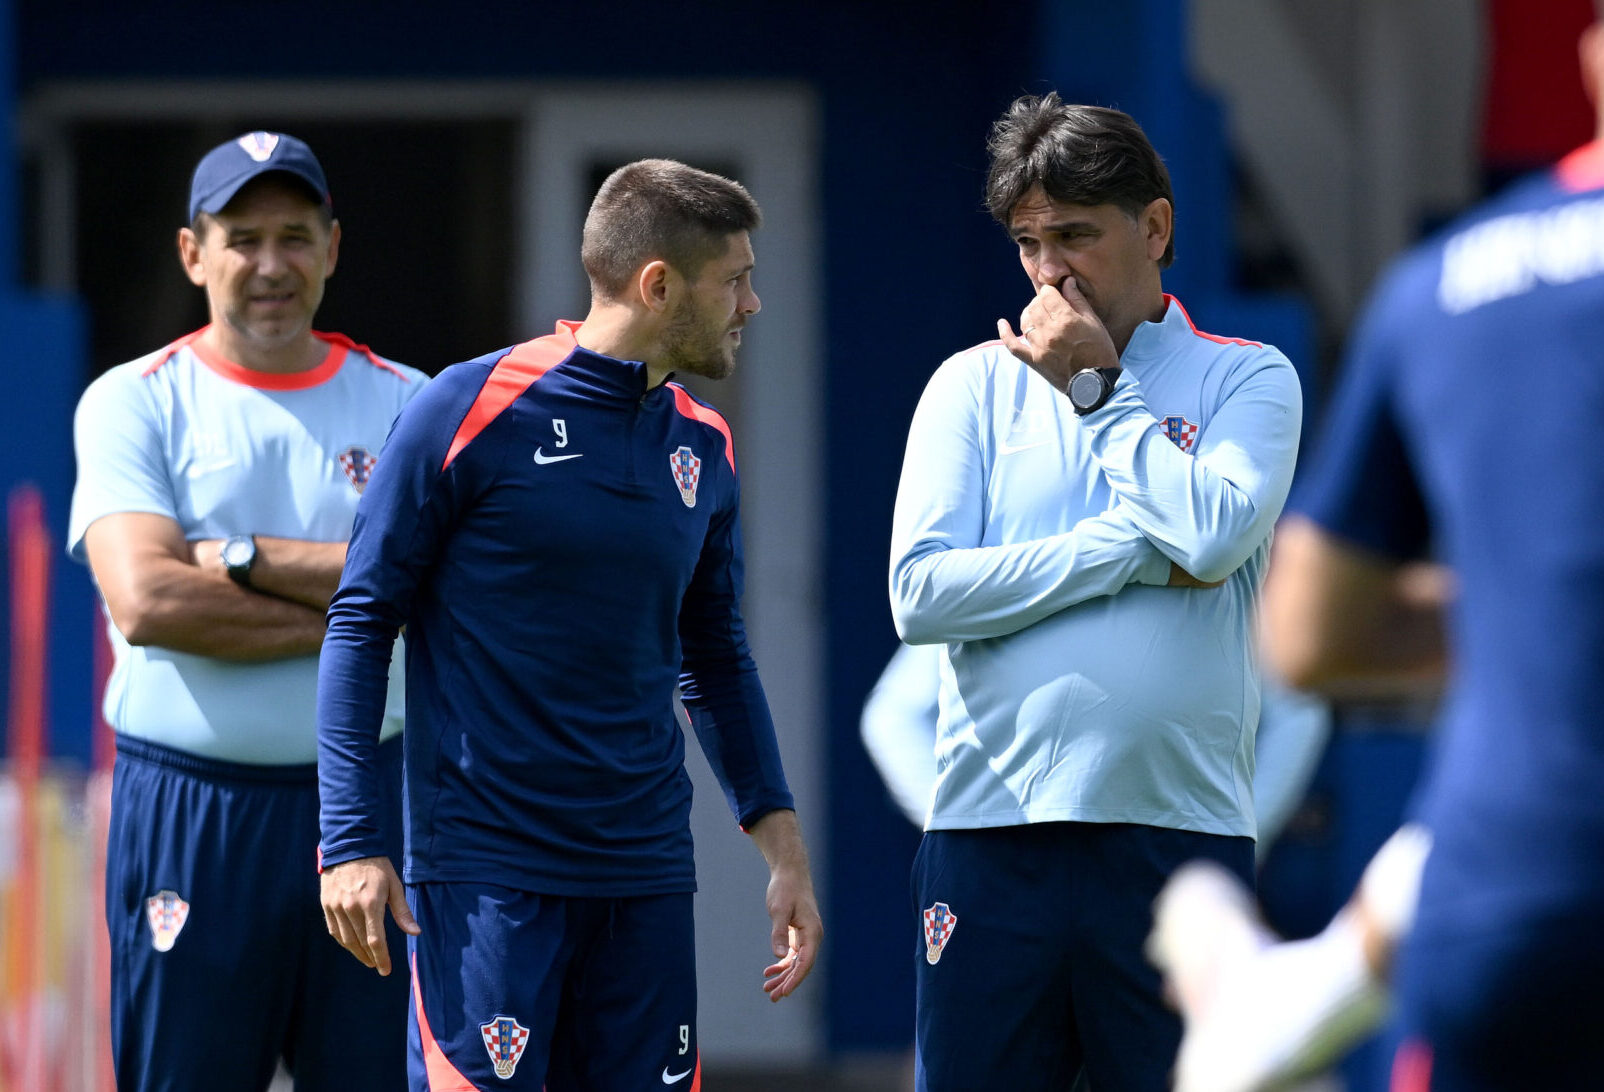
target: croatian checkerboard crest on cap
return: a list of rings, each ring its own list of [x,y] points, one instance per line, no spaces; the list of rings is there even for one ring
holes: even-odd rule
[[[529,1030],[512,1017],[499,1014],[479,1027],[497,1077],[507,1079],[512,1076],[527,1045]]]
[[[237,141],[238,145],[256,162],[265,162],[269,159],[279,143],[279,138],[277,134],[260,131],[256,131],[241,136]]]
[[[926,959],[929,964],[934,965],[940,960],[945,945],[951,938],[958,919],[945,902],[936,902],[933,906],[924,910],[922,915],[924,936],[926,944]]]
[[[172,949],[187,920],[190,905],[175,892],[169,889],[163,889],[146,899],[146,917],[152,936],[152,945],[158,952],[166,952]]]
[[[681,445],[670,456],[670,468],[684,504],[689,508],[695,507],[700,470],[702,462],[692,451],[690,447]]]

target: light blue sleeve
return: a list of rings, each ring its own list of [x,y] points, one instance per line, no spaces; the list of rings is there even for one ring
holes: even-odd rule
[[[923,827],[936,775],[934,749],[939,713],[940,662],[945,653],[942,645],[900,645],[866,698],[860,721],[861,741],[895,802],[912,824]]]
[[[1286,501],[1296,458],[1302,416],[1300,387],[1293,367],[1279,352],[1264,346],[1226,378],[1223,397],[1204,428],[1196,454],[1186,454],[1161,433],[1142,396],[1140,383],[1129,370],[1123,372],[1107,406],[1085,418],[1093,454],[1131,521],[1165,556],[1202,581],[1221,581],[1239,568],[1266,540]]]
[[[983,389],[989,376],[973,358],[954,358],[938,369],[923,394],[911,424],[893,520],[890,583],[891,610],[900,637],[909,645],[993,638],[1016,632],[1076,603],[1117,592],[1131,582],[1167,584],[1169,560],[1151,545],[1123,505],[1078,522],[1068,531],[1001,545],[982,545],[985,526],[986,469],[980,436],[987,418]]]
[[[118,366],[93,382],[81,397],[73,419],[77,474],[71,503],[67,543],[70,556],[85,562],[83,539],[88,526],[103,515],[124,512],[152,513],[178,520],[177,501],[165,449],[165,430],[152,399],[151,384],[140,382],[137,364]]]
[[[1258,834],[1256,856],[1261,863],[1305,797],[1331,735],[1332,717],[1331,705],[1318,697],[1291,689],[1266,666],[1261,666],[1261,710],[1255,740],[1254,800]]]

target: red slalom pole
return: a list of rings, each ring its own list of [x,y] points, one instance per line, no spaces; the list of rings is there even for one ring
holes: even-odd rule
[[[14,488],[8,499],[8,536],[11,558],[11,647],[8,755],[19,798],[17,881],[6,977],[4,1025],[14,1052],[10,1060],[14,1087],[41,1090],[53,1087],[46,1058],[44,946],[40,928],[43,895],[39,819],[39,784],[46,744],[46,677],[51,545],[43,514],[43,500],[36,486],[25,483]]]

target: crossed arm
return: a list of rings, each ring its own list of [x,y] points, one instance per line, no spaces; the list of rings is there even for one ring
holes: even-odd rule
[[[252,588],[243,588],[230,579],[219,560],[220,540],[186,541],[181,527],[169,517],[151,513],[114,513],[95,520],[84,534],[89,563],[116,628],[130,644],[158,646],[186,653],[245,663],[316,654],[323,639],[325,612],[344,563],[346,544],[257,536],[258,560],[252,571]]]

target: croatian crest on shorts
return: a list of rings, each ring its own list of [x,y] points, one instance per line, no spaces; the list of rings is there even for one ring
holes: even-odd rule
[[[480,1025],[482,1036],[497,1076],[503,1080],[512,1077],[527,1044],[529,1030],[512,1017],[504,1015],[498,1015],[487,1023]]]
[[[238,138],[237,143],[255,162],[266,162],[271,156],[279,141],[277,134],[260,131],[254,131]]]
[[[689,508],[694,508],[702,461],[688,447],[681,445],[670,456],[670,468],[684,504]]]
[[[146,899],[146,917],[152,936],[153,947],[160,952],[170,951],[187,920],[190,905],[172,890],[164,889]]]
[[[366,448],[359,446],[352,446],[338,454],[338,461],[347,477],[359,494],[364,491],[377,460]]]
[[[1165,434],[1182,452],[1191,453],[1195,444],[1199,429],[1197,424],[1190,422],[1180,415],[1170,415],[1162,419],[1161,426]]]
[[[945,902],[938,902],[923,911],[923,931],[926,944],[926,961],[933,966],[941,957],[945,944],[950,940],[958,919]]]

